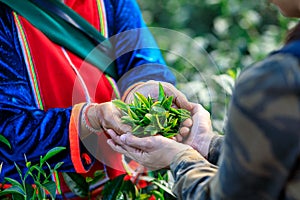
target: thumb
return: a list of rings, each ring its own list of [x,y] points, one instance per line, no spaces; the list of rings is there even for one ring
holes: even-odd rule
[[[126,124],[121,123],[121,122],[120,120],[116,120],[115,124],[116,122],[116,124],[114,128],[115,128],[115,132],[116,132],[120,135],[124,134],[128,132],[132,131],[132,130],[131,126],[130,126]]]
[[[176,94],[174,102],[177,106],[179,108],[185,109],[191,111],[193,107],[186,97],[183,94],[179,93],[177,94]]]

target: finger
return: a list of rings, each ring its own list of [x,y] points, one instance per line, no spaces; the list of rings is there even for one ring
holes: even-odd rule
[[[119,145],[124,145],[124,143],[120,140],[120,136],[116,134],[113,130],[109,129],[106,131],[109,136],[110,136],[114,143],[118,144]]]
[[[153,136],[141,138],[135,137],[134,135],[130,134],[126,133],[128,134],[121,135],[120,138],[123,143],[132,147],[135,148],[145,151],[149,151],[148,150],[153,148],[154,147],[154,143],[153,142],[154,138]],[[157,137],[159,137],[158,135]]]
[[[189,127],[187,128],[192,127],[193,123],[192,119],[190,118],[187,119],[181,124],[185,127]]]
[[[176,105],[179,108],[188,109],[186,110],[191,110],[192,108],[185,95],[181,92],[173,85],[169,83],[164,82],[162,85],[163,85],[166,95],[170,96],[170,95],[174,96],[174,100],[173,101]]]
[[[199,123],[195,123],[191,128],[190,133],[192,133],[190,138],[189,136],[189,140],[191,141],[194,141],[196,136],[200,129],[199,127]],[[194,122],[199,122],[201,119],[201,114],[194,114],[192,118]]]
[[[107,119],[105,124],[103,126],[106,130],[108,129],[112,129],[119,135],[125,134],[126,132],[130,132],[132,130],[131,126],[124,124],[121,122],[120,116],[116,115],[112,115],[114,116],[110,119]]]
[[[180,135],[184,138],[188,136],[190,132],[190,128],[186,127],[181,127],[179,131]]]
[[[176,105],[180,108],[188,110],[191,110],[192,108],[191,104],[190,103],[185,96],[181,93],[177,94],[175,94],[175,98],[174,101]]]
[[[142,161],[146,161],[143,158],[144,153],[142,150],[130,147],[131,146],[125,145],[121,146],[115,143],[112,139],[108,139],[107,142],[110,147],[115,151],[123,154],[131,159],[132,159],[138,162]]]
[[[112,103],[111,102],[107,102],[105,103],[99,104],[97,108],[97,115],[104,130],[111,129],[113,129],[116,133],[120,135],[125,133],[131,130],[131,127],[128,125],[122,123],[121,120],[122,114],[120,110]]]
[[[182,142],[183,140],[183,136],[182,138],[181,134],[177,134],[175,137],[177,142]]]
[[[207,114],[208,112],[201,104],[191,103],[192,107],[193,107],[191,112],[193,113],[191,114],[194,114],[198,112],[198,113]]]
[[[115,143],[112,139],[108,139],[107,142],[108,145],[115,151],[125,155],[127,157],[138,162],[141,160],[145,160],[143,158],[143,152],[138,149],[136,149],[126,145],[122,146],[119,145]]]
[[[107,142],[108,145],[115,151],[123,154],[127,156],[128,157],[132,158],[130,154],[121,146],[115,143],[112,139],[108,139]]]

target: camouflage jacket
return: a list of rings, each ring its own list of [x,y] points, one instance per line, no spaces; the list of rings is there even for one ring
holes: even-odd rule
[[[173,190],[179,199],[203,200],[212,199],[245,200],[249,199],[253,200],[300,199],[300,76],[299,60],[291,55],[278,53],[247,69],[241,74],[238,80],[231,100],[223,146],[217,166],[210,163],[194,150],[183,152],[176,156],[171,165],[171,169],[175,179],[175,184]],[[210,145],[212,151],[215,145]],[[214,151],[215,155],[220,151]]]

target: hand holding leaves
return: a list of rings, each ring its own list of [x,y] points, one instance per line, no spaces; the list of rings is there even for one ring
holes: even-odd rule
[[[184,109],[176,109],[172,107],[173,96],[166,96],[164,90],[163,86],[159,83],[159,94],[156,102],[151,96],[145,97],[141,93],[137,92],[134,93],[134,99],[131,104],[127,104],[120,100],[114,100],[113,104],[121,110],[122,110],[123,115],[121,118],[122,122],[131,126],[132,128],[132,133],[137,136],[142,137],[152,135],[160,134],[165,137],[169,138],[174,136],[178,133],[181,123],[188,118],[190,118],[190,112]]]

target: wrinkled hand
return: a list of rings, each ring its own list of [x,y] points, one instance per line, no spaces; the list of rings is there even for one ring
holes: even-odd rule
[[[106,131],[112,138],[106,141],[112,149],[134,160],[144,166],[152,170],[155,170],[167,167],[170,165],[175,155],[181,152],[192,148],[189,146],[161,136],[152,136],[143,138],[139,138],[129,133],[120,136],[111,130]]]
[[[210,116],[209,112],[203,108],[200,104],[192,103],[190,103],[192,108],[190,111],[192,116],[192,121],[189,120],[191,119],[187,119],[184,123],[186,123],[185,127],[182,127],[180,131],[180,136],[182,137],[181,141],[185,144],[189,145],[199,152],[203,157],[207,158],[208,153],[209,151],[209,147],[211,140],[215,135],[215,133],[213,133],[212,128]],[[191,131],[183,130],[187,129]]]
[[[111,102],[105,102],[107,103],[102,103],[100,104],[96,107],[97,111],[97,116],[102,126],[105,130],[109,129],[113,129],[117,134],[123,134],[127,132],[131,131],[131,127],[128,125],[122,123],[121,120],[122,114],[120,110]]]
[[[123,134],[129,131],[131,131],[131,127],[121,122],[121,115],[122,117],[121,111],[114,106],[112,102],[104,102],[106,103],[96,104],[92,104],[86,113],[82,112],[82,118],[86,117],[89,122],[91,127],[96,130],[100,130],[102,129],[106,130],[108,129],[112,129],[118,134]],[[85,125],[86,124],[81,125],[84,127]]]

